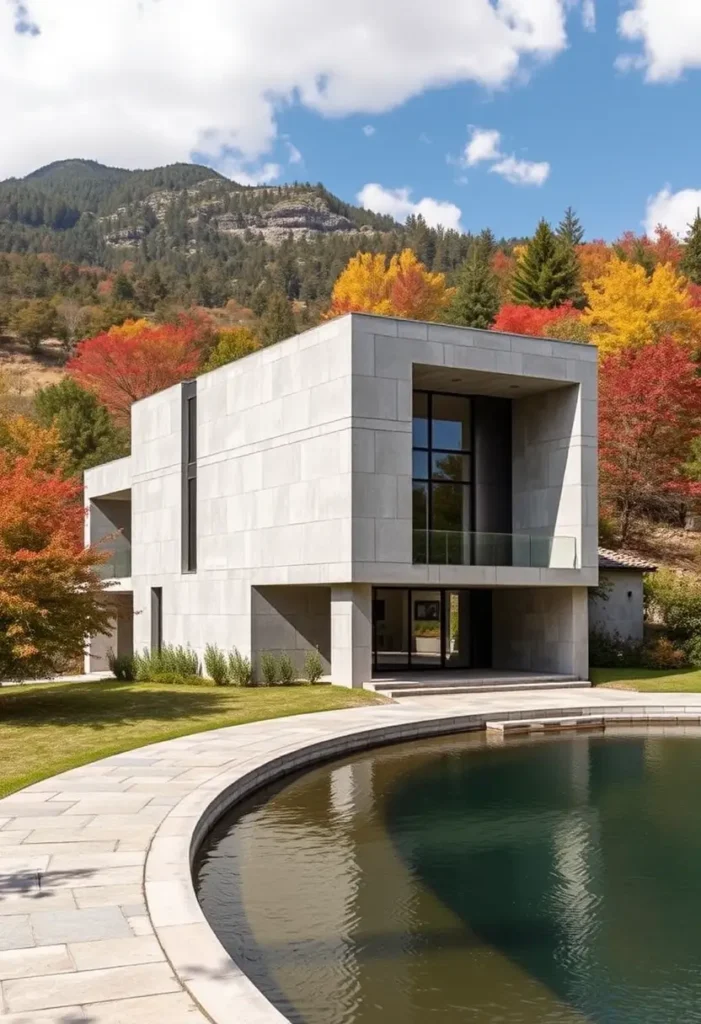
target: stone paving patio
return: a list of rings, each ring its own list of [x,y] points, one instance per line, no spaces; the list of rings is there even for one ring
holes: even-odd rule
[[[0,802],[0,1024],[202,1024],[210,1019],[221,1024],[267,1024],[284,1020],[228,958],[202,916],[190,879],[191,849],[222,810],[246,792],[291,768],[385,740],[455,731],[506,718],[585,714],[594,709],[628,715],[701,713],[701,694],[646,694],[600,689],[402,698],[398,703],[258,722],[169,741],[118,755],[36,784]]]

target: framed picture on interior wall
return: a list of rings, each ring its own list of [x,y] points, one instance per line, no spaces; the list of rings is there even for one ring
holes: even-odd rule
[[[440,605],[439,601],[415,601],[414,617],[416,621],[434,621],[439,619],[440,611]]]

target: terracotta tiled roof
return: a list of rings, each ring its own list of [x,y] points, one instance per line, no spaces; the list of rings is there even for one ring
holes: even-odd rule
[[[654,572],[658,568],[655,564],[638,557],[622,551],[615,551],[599,547],[598,551],[599,557],[599,569],[631,569],[638,570],[642,572]]]

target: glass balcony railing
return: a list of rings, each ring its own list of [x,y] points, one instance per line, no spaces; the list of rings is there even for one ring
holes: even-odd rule
[[[569,536],[552,536],[520,533],[510,534],[475,532],[429,531],[413,531],[413,564],[506,567],[576,568],[576,538]]]
[[[110,552],[110,557],[108,561],[96,567],[97,574],[103,579],[121,578],[130,577],[132,569],[131,560],[131,550],[126,551],[120,551]]]

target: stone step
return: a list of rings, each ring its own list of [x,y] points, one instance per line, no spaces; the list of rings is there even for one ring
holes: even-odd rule
[[[585,688],[590,688],[592,684],[588,681],[574,680],[575,681],[555,682],[515,683],[503,685],[468,684],[420,686],[408,689],[390,688],[385,688],[380,691],[384,696],[393,697],[413,697],[468,694],[496,693],[514,691],[534,691]]]
[[[486,733],[499,736],[575,730],[579,731],[604,729],[608,726],[644,726],[697,725],[701,724],[701,715],[697,712],[666,712],[651,708],[641,712],[633,713],[609,712],[605,709],[589,714],[555,716],[544,718],[522,718],[485,722]]]
[[[516,678],[514,675],[459,678],[451,679],[441,678],[434,681],[427,678],[420,680],[389,680],[375,679],[365,684],[365,688],[380,692],[391,691],[396,692],[420,689],[433,690],[439,689],[446,690],[466,688],[480,690],[488,690],[506,687],[517,689],[523,689],[542,684],[559,685],[574,683],[588,685],[573,675],[549,674],[534,674]]]

